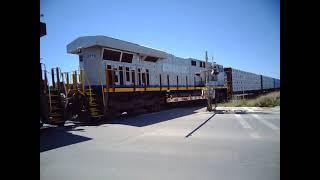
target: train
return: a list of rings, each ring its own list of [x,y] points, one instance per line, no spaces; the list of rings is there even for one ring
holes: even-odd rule
[[[100,36],[86,36],[78,37],[67,45],[67,53],[77,55],[79,59],[79,71],[74,71],[72,75],[72,84],[69,83],[69,74],[60,72],[58,68],[52,71],[52,82],[55,74],[57,83],[53,83],[51,92],[57,89],[68,97],[76,94],[69,91],[80,90],[87,102],[83,103],[89,117],[94,118],[101,118],[108,117],[125,112],[133,113],[138,109],[143,109],[149,112],[155,112],[160,110],[164,106],[170,104],[197,101],[206,101],[203,91],[207,81],[211,81],[215,89],[215,100],[219,102],[231,99],[233,95],[240,93],[258,93],[280,89],[280,80],[231,68],[225,68],[221,65],[214,62],[208,62],[206,57],[206,61],[193,58],[181,58],[164,51],[121,40],[110,37]],[[210,68],[215,69],[216,73],[215,79],[207,79],[203,72]],[[46,77],[46,82],[43,84],[48,84]],[[50,89],[49,85],[46,92]]]
[[[280,79],[273,78],[266,76],[253,73],[244,71],[237,69],[229,67],[225,68],[224,67],[225,79],[225,83],[227,87],[228,95],[229,99],[230,98],[234,95],[241,95],[245,94],[249,95],[250,94],[255,95],[264,93],[272,91],[276,91],[280,90]]]
[[[85,36],[76,39],[67,45],[67,53],[79,55],[79,64],[82,74],[82,79],[84,79],[84,86],[93,89],[99,96],[103,96],[104,112],[120,113],[121,112],[131,112],[135,109],[146,109],[151,112],[159,110],[161,106],[169,102],[175,102],[205,99],[202,95],[202,89],[205,81],[201,71],[205,70],[208,66],[212,66],[212,63],[192,58],[181,58],[160,50],[155,49],[124,41],[105,36]],[[224,88],[224,77],[220,76],[217,86]],[[217,65],[221,71],[224,71],[221,65]]]

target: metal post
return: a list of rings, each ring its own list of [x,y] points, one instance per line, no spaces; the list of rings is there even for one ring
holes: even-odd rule
[[[55,85],[54,72],[54,68],[52,68],[51,71],[52,81],[52,85],[53,89],[55,89]]]
[[[67,91],[66,84],[64,82],[64,77],[62,72],[61,74],[63,87],[64,88],[65,96],[67,96]]]
[[[179,82],[178,77],[177,75],[177,91],[179,88],[179,84],[178,86]]]
[[[47,72],[45,67],[44,73],[45,79],[45,90],[49,89],[48,81],[47,76]]]
[[[85,79],[84,81],[85,77],[84,79],[85,73],[84,75],[84,70],[80,70],[79,75],[79,83],[81,83],[82,88],[83,92],[85,92],[84,83]]]
[[[188,89],[188,76],[186,76],[186,89]]]
[[[109,76],[109,71],[108,66],[106,70],[105,68],[106,83],[106,91],[107,89],[106,94],[106,101],[105,99],[106,102],[104,107],[104,111],[105,113],[108,104],[109,92],[109,82],[110,84],[109,79],[110,81]]]
[[[51,98],[51,93],[50,88],[48,88],[49,98],[49,107],[50,113],[52,111]]]
[[[162,89],[162,83],[161,74],[159,74],[160,86],[160,92]]]
[[[167,86],[168,86],[167,90],[171,89],[170,88],[170,81],[168,73],[167,75]]]
[[[206,62],[205,67],[208,67],[208,60],[207,51],[205,51],[205,60]],[[208,80],[207,81],[208,74],[206,73],[208,73],[206,69],[205,72],[205,84],[207,84]]]
[[[43,72],[42,68],[42,64],[40,62],[40,93],[42,94],[44,91],[44,86],[42,72]]]
[[[133,90],[135,93],[136,89],[136,71],[137,67],[135,70],[132,70],[131,74],[132,72],[133,86]]]
[[[109,90],[109,82],[110,84],[109,79],[109,71],[107,68],[105,71],[106,81],[106,85],[107,93]]]
[[[57,83],[57,89],[60,90],[61,88],[60,89],[60,84],[59,71],[58,66],[56,69]]]
[[[105,100],[103,88],[103,85],[101,76],[102,76],[101,70],[99,67],[99,77],[101,86],[101,90],[103,102],[104,108],[105,106]]]
[[[69,74],[70,73],[66,72],[66,83],[68,91],[70,86],[69,85]]]
[[[79,84],[82,84],[82,77],[83,73],[81,69],[79,71],[79,76],[78,74],[79,79],[78,77],[79,81]]]
[[[115,92],[115,72],[116,74],[115,69],[113,69],[112,71],[111,69],[112,77],[112,81],[111,79],[112,82],[111,83],[113,87],[113,92]]]
[[[73,85],[73,89],[77,89],[77,80],[76,71],[74,71],[72,75]]]

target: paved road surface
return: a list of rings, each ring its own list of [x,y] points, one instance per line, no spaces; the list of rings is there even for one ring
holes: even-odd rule
[[[159,179],[186,180],[192,179],[211,180],[273,180],[280,179],[280,108],[238,108],[237,114],[233,113],[235,109],[218,108],[217,114],[210,112],[205,112],[205,108],[188,107],[172,109],[156,113],[127,118],[120,118],[111,124],[104,124],[97,126],[81,126],[74,128],[53,128],[43,133],[40,138],[40,176],[42,180],[54,180],[58,179],[73,180],[103,180],[110,179],[115,180],[120,179],[155,180]]]

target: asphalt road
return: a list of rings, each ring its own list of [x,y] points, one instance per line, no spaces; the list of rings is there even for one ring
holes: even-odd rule
[[[187,180],[191,179],[244,180],[271,180],[280,179],[280,108],[241,108],[237,111],[226,108],[218,108],[217,114],[210,112],[205,112],[205,108],[188,107],[172,109],[151,114],[147,114],[134,117],[126,117],[120,118],[111,124],[104,124],[96,126],[80,126],[73,128],[55,128],[45,131],[40,137],[40,176],[42,180],[54,180],[58,179],[77,180],[135,179],[140,180],[162,179]]]

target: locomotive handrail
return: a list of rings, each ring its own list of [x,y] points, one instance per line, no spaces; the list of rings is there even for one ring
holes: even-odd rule
[[[65,95],[67,95],[67,91],[66,86],[64,81],[64,77],[62,72],[60,68],[58,66],[58,70],[60,71],[59,75],[60,74],[62,80],[63,88],[64,86]]]
[[[105,108],[105,101],[103,89],[103,85],[101,75],[102,77],[101,68],[99,68],[99,76],[101,87],[101,91],[103,100],[103,104]]]
[[[84,73],[83,74],[84,70],[80,69],[79,69],[79,85],[83,86],[82,87],[82,90],[84,93],[85,89],[85,85],[84,87],[85,81],[84,77],[83,79]]]
[[[47,89],[48,83],[47,78],[47,74],[45,73],[47,73],[45,64],[44,63],[40,63],[41,65],[41,80],[42,82],[41,83],[42,87],[40,88],[44,88]],[[43,83],[43,79],[44,80],[46,84]],[[44,77],[42,75],[43,73]],[[43,65],[43,69],[42,67]]]
[[[44,63],[39,63],[44,66],[44,70],[43,71],[41,66],[41,71],[42,69],[41,74],[44,72],[46,72],[46,67]],[[41,80],[42,80],[42,79],[41,78]]]
[[[66,77],[66,86],[68,92],[70,88],[69,77],[69,73],[68,72],[64,72],[65,75],[66,73],[65,79]]]
[[[48,88],[49,102],[49,109],[51,113],[52,109],[52,105],[51,102],[52,104],[51,100],[51,96],[50,85]]]
[[[44,66],[44,70],[43,70],[45,77],[44,76],[46,84],[48,90],[49,102],[49,107],[50,113],[52,111],[52,107],[51,96],[50,85],[48,84],[47,73],[50,75],[50,74],[46,69],[46,67],[44,63],[40,63]]]
[[[85,80],[86,78],[88,83],[89,89],[89,99],[91,104],[92,102],[92,92],[91,94],[92,91],[90,83],[88,78],[85,74],[85,70],[83,68],[82,72],[83,71],[84,80],[82,81],[84,81],[83,86],[84,87]]]

